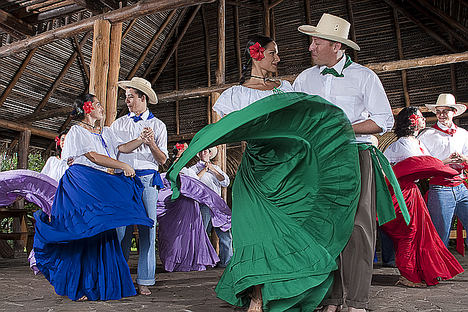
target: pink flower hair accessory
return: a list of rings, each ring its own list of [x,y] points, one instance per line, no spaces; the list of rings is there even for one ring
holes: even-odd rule
[[[421,117],[415,114],[413,114],[409,116],[410,122],[411,122],[411,126],[416,126],[419,118]]]
[[[93,109],[94,111],[94,108],[92,104],[92,101],[86,101],[88,102],[84,102],[83,107],[84,112],[87,114],[89,114]]]
[[[58,135],[57,137],[56,135],[55,140],[56,146],[59,146],[60,145],[60,141],[61,141]]]
[[[265,51],[265,48],[262,47],[259,43],[260,42],[256,42],[255,44],[249,47],[250,56],[254,59],[258,61],[262,60],[265,57],[263,52]]]

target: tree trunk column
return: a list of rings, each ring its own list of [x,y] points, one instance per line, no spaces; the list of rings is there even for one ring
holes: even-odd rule
[[[109,68],[107,82],[106,116],[105,125],[109,127],[116,118],[117,113],[118,87],[117,83],[119,78],[120,64],[121,45],[122,37],[122,23],[115,23],[117,24],[112,24],[110,38],[109,64]]]
[[[100,102],[105,112],[107,112],[107,107],[106,103],[107,99],[107,85],[109,66],[109,51],[110,41],[111,25],[109,21],[105,20],[96,20],[94,24],[93,42],[92,55],[90,67],[90,80],[89,93],[94,94]],[[102,120],[101,126],[105,123]]]

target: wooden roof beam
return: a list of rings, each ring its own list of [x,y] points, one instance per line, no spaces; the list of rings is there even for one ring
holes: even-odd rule
[[[47,118],[61,117],[65,116],[69,114],[73,111],[73,107],[61,107],[61,108],[45,111],[44,111],[37,113],[33,113],[21,118],[21,121],[25,123],[29,123],[40,120],[49,119]]]
[[[44,21],[59,17],[65,15],[71,14],[84,9],[82,6],[75,4],[71,4],[71,5],[60,7],[47,11],[38,13],[24,18],[23,20],[29,23],[34,24]]]
[[[100,1],[88,0],[73,0],[73,2],[77,5],[81,6],[81,7],[86,9],[96,15],[101,14],[103,11],[103,7],[100,3]]]
[[[51,139],[55,139],[55,138],[58,134],[58,133],[34,127],[27,125],[14,122],[8,120],[4,120],[0,119],[0,128],[2,128],[17,131],[21,131],[30,130],[32,135],[35,135]]]
[[[468,28],[463,25],[459,22],[451,17],[443,11],[437,7],[433,5],[426,0],[417,0],[421,5],[425,7],[429,10],[434,14],[443,20],[449,25],[454,28],[458,29],[460,31],[465,35],[468,35]]]
[[[395,9],[402,13],[403,15],[422,29],[430,36],[448,49],[449,51],[454,52],[459,52],[454,47],[436,33],[423,24],[404,8],[393,0],[384,0],[390,7]]]
[[[462,62],[468,62],[468,51],[460,53],[419,58],[407,60],[391,61],[390,62],[376,63],[364,65],[377,73],[390,72],[394,71],[418,68],[452,64]],[[237,81],[236,83],[226,84],[209,87],[203,87],[192,89],[188,89],[158,94],[158,98],[159,102],[168,102],[178,100],[182,100],[190,98],[196,98],[208,96],[214,92],[221,92],[230,87],[238,84]],[[290,75],[278,77],[278,79],[284,79],[293,82],[297,75]]]
[[[9,13],[3,10],[0,10],[0,28],[1,28],[15,38],[22,39],[28,36],[34,35],[35,31],[33,26],[29,24]]]
[[[45,45],[54,41],[70,37],[80,33],[92,30],[95,21],[99,19],[104,19],[108,20],[112,23],[117,23],[158,12],[170,10],[182,7],[191,6],[199,4],[215,2],[212,0],[150,0],[136,2],[136,4],[95,16],[55,29],[42,33],[27,39],[22,40],[0,47],[0,58],[9,56],[26,50]]]

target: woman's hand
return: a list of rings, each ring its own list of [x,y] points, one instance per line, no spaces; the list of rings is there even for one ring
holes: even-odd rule
[[[125,176],[130,177],[134,177],[136,175],[135,171],[130,165],[126,164],[125,165],[122,169],[124,173]]]

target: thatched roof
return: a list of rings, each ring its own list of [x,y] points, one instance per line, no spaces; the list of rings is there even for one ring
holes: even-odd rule
[[[311,65],[308,37],[298,32],[297,27],[310,19],[310,23],[316,24],[323,12],[327,12],[352,20],[355,38],[362,50],[356,53],[349,51],[352,58],[363,65],[452,54],[468,50],[468,2],[457,0],[384,0],[340,0],[336,1],[280,0],[247,0],[243,1],[226,1],[226,83],[237,83],[239,76],[237,37],[242,49],[250,35],[264,32],[264,2],[273,7],[270,11],[271,34],[278,43],[281,59],[279,75],[296,75]],[[24,45],[18,53],[19,43],[46,35],[53,30],[57,33],[65,27],[85,21],[101,14],[105,16],[136,5],[156,1],[76,0],[8,0],[0,4],[0,36],[0,107],[1,142],[14,142],[18,135],[17,129],[7,123],[17,123],[52,132],[63,130],[71,125],[68,114],[74,98],[86,89],[89,84],[85,68],[89,67],[92,51],[92,29],[43,44]],[[178,81],[178,90],[185,90],[216,85],[215,73],[217,60],[217,18],[218,2],[204,1],[201,7],[187,6],[144,15],[123,21],[124,37],[122,41],[120,79],[128,78],[141,56],[147,53],[134,74],[154,81],[153,87],[162,99],[170,99]],[[397,109],[406,106],[405,89],[411,105],[421,106],[435,101],[439,93],[446,92],[455,93],[459,101],[468,102],[468,70],[466,62],[428,67],[415,68],[378,73],[387,92],[392,108]],[[194,133],[207,124],[208,99],[205,95],[179,100],[179,120],[177,124],[175,100],[166,100],[150,107],[154,114],[166,123],[170,138],[177,139],[180,135]],[[51,139],[32,134],[31,146],[47,148],[51,146]],[[210,73],[207,72],[205,38],[209,48]],[[118,110],[124,112],[126,108],[123,100],[119,100]],[[184,3],[193,5],[203,2],[191,0]],[[461,126],[468,126],[468,120],[462,119]],[[397,37],[401,37],[401,56]],[[16,81],[15,74],[22,72]],[[240,34],[235,33],[237,24]],[[161,29],[169,17],[166,27]],[[160,31],[152,44],[152,39]]]

